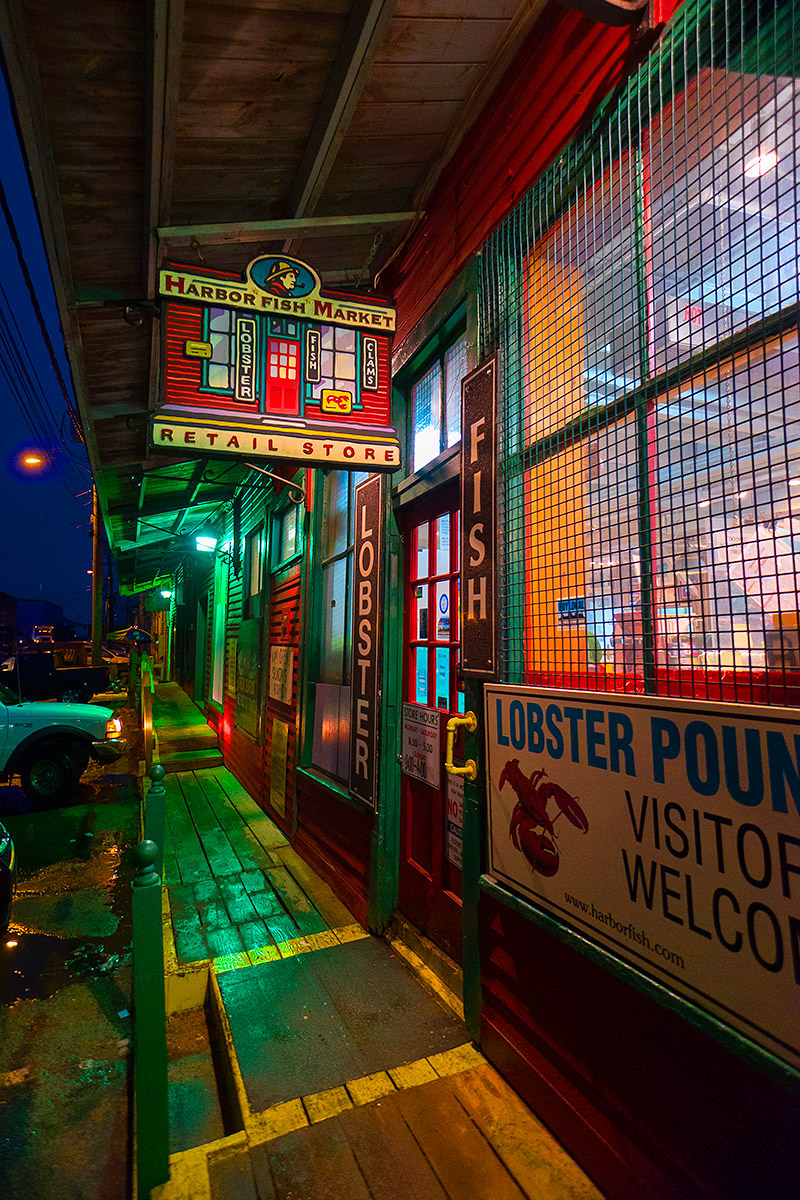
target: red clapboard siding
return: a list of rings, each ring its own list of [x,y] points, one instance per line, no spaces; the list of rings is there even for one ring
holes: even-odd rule
[[[346,805],[337,799],[330,790],[307,775],[300,775],[297,786],[298,826],[294,841],[295,848],[306,859],[362,924],[366,924],[369,881],[370,846],[374,816],[371,811]]]
[[[797,1144],[799,1116],[779,1085],[678,1016],[491,897],[481,897],[480,935],[483,993],[481,1044],[484,1051],[611,1200],[729,1200],[733,1196],[792,1195],[792,1163],[786,1148]],[[700,1113],[714,1114],[713,1121],[698,1119]]]
[[[435,297],[451,282],[497,224],[506,215],[582,125],[586,117],[632,64],[633,29],[606,27],[577,12],[552,2],[544,11],[531,36],[474,128],[470,131],[425,205],[426,217],[404,251],[380,280],[393,293],[398,311],[397,349],[419,321]]]
[[[173,304],[167,304],[165,315],[165,392],[168,402],[175,403],[197,400],[202,379],[202,360],[198,358],[188,358],[184,352],[185,342],[202,340],[202,309],[194,306]]]
[[[252,738],[237,728],[235,724],[236,705],[234,697],[226,697],[223,725],[224,734],[221,740],[226,766],[253,798],[263,807],[264,763],[264,748],[254,742]]]

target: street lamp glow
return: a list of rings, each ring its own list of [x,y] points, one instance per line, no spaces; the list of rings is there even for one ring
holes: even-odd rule
[[[25,448],[18,451],[15,457],[15,464],[17,469],[21,474],[29,476],[45,474],[51,464],[48,455],[34,448]]]

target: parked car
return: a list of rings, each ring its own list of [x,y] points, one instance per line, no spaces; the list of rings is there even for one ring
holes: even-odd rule
[[[8,927],[10,919],[12,903],[16,885],[16,860],[14,843],[8,830],[0,823],[0,935],[4,934]]]
[[[55,799],[68,794],[76,785],[91,759],[103,763],[114,762],[126,748],[121,735],[121,723],[111,710],[99,705],[28,701],[20,701],[14,692],[0,686],[0,780],[7,781],[15,775],[20,775],[22,787],[28,797],[36,802]]]
[[[0,672],[6,685],[25,699],[32,700],[58,699],[67,702],[73,701],[86,702],[94,695],[107,691],[109,681],[109,669],[107,665],[60,665],[70,663],[69,651],[62,648],[56,650],[39,648],[33,652],[19,653],[10,656],[0,663]]]

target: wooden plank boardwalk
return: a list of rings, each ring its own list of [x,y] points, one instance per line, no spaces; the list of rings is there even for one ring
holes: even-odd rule
[[[547,1200],[601,1200],[600,1193],[472,1044],[461,1021],[425,990],[386,943],[367,934],[324,882],[293,851],[286,838],[224,767],[216,767],[167,775],[167,829],[164,870],[168,970],[207,969],[236,1092],[241,1126],[215,1141],[172,1155],[170,1181],[152,1192],[153,1200]]]

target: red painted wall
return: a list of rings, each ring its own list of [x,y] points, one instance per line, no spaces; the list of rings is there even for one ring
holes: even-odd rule
[[[481,899],[481,956],[483,972],[482,1047],[609,1198],[620,1200],[751,1200],[756,1197],[788,1198],[796,1194],[797,1147],[800,1143],[800,1104],[751,1064],[729,1053],[711,1037],[491,897]]]
[[[478,250],[489,233],[529,189],[539,175],[583,125],[597,105],[644,54],[651,40],[636,42],[634,30],[607,27],[551,1],[477,125],[468,133],[425,206],[425,217],[404,250],[380,277],[380,289],[393,295],[398,312],[398,331],[393,348],[397,350],[433,302]],[[678,6],[665,0],[662,19]]]

